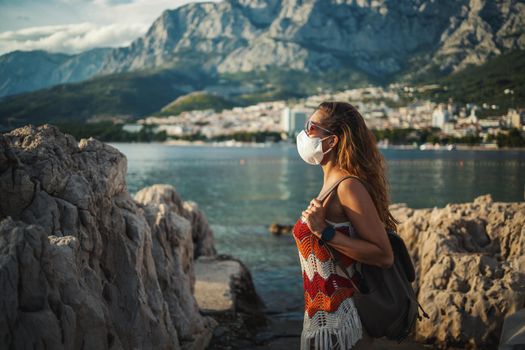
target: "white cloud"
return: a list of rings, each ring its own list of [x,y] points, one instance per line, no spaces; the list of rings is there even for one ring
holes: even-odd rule
[[[154,20],[160,16],[164,10],[171,9],[175,9],[188,3],[203,2],[203,0],[137,0],[119,3],[114,0],[94,0],[101,10],[100,12],[105,21],[114,21],[120,18],[125,19],[126,22],[145,23],[152,24]],[[223,0],[208,0],[204,2],[219,2]]]
[[[140,36],[146,32],[148,25],[140,24],[121,24],[99,25],[91,23],[79,23],[81,24],[32,27],[19,30],[0,33],[0,54],[6,53],[15,50],[44,50],[52,52],[77,53],[97,47],[112,47],[128,45],[132,40]]]
[[[127,45],[133,40],[144,34],[156,18],[160,16],[164,10],[177,8],[188,3],[203,1],[200,0],[53,0],[61,2],[61,6],[32,2],[11,3],[4,7],[0,0],[0,12],[5,14],[8,21],[4,22],[3,28],[12,30],[0,32],[0,55],[15,50],[34,50],[39,49],[53,52],[76,53],[96,47],[114,47]],[[33,16],[20,19],[30,13],[45,13],[45,16]],[[75,20],[81,23],[70,23]],[[210,0],[215,2],[223,0]]]

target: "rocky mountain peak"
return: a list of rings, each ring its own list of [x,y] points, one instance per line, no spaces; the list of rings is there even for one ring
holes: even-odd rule
[[[96,60],[88,71],[80,70],[84,79],[97,74],[107,74],[153,68],[182,67],[188,70],[201,69],[211,74],[245,72],[275,68],[297,69],[308,72],[349,69],[386,81],[393,77],[424,76],[430,72],[441,75],[460,70],[472,64],[479,65],[503,53],[525,48],[525,5],[522,1],[508,0],[461,0],[450,2],[431,0],[394,1],[388,0],[225,0],[221,2],[207,2],[187,4],[176,9],[164,11],[143,36],[135,40],[127,47],[112,49],[102,55],[90,55],[91,59]],[[3,55],[0,59],[0,71],[8,72],[4,79],[10,82],[0,81],[1,95],[41,85],[23,81],[34,79],[28,68],[15,67],[15,63],[2,61]],[[71,64],[60,65],[59,82],[69,82],[69,70],[79,69],[72,57]],[[10,72],[19,72],[15,78]]]

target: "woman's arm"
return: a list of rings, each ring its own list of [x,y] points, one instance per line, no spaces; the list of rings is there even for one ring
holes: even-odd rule
[[[352,238],[336,230],[334,237],[328,243],[342,253],[357,261],[385,268],[390,267],[393,263],[393,254],[391,245],[385,229],[380,219],[373,201],[365,187],[359,180],[353,179],[348,179],[341,182],[337,189],[338,196],[345,213],[358,233],[360,238]],[[315,234],[319,236],[323,230],[318,230]]]

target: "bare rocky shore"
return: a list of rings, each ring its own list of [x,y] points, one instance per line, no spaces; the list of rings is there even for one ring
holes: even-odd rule
[[[1,344],[7,348],[62,349],[298,349],[302,321],[267,311],[256,292],[248,270],[241,261],[229,256],[217,255],[214,246],[213,234],[204,215],[196,203],[182,200],[172,186],[159,184],[142,189],[132,198],[128,192],[125,181],[127,158],[115,148],[91,138],[78,141],[51,125],[36,127],[28,125],[0,136],[0,334]],[[415,263],[418,277],[414,285],[418,293],[418,299],[431,317],[418,322],[411,341],[399,345],[383,340],[376,340],[376,349],[478,348],[495,349],[499,343],[505,318],[525,308],[525,203],[498,203],[488,195],[476,198],[472,203],[450,204],[443,208],[412,209],[402,204],[391,205],[394,216],[400,220],[399,233],[405,240]]]
[[[525,202],[510,203],[494,202],[489,194],[475,198],[471,203],[448,204],[443,208],[420,209],[414,210],[402,205],[391,206],[394,217],[401,221],[398,232],[404,238],[416,266],[418,299],[431,317],[417,323],[415,338],[422,342],[432,342],[444,347],[451,346],[494,349],[499,344],[504,318],[525,308]]]
[[[141,190],[132,198],[126,188],[127,159],[117,149],[91,138],[78,141],[49,124],[37,127],[29,125],[0,136],[0,301],[0,336],[2,348],[26,349],[204,349],[209,345],[218,322],[201,310],[194,296],[196,281],[196,261],[203,259],[236,262],[233,258],[216,256],[213,235],[203,214],[195,203],[182,200],[171,185],[155,185]],[[253,305],[256,312],[258,301],[249,272],[241,264],[235,276],[241,286],[232,285],[232,297],[240,312],[251,311],[245,304]]]

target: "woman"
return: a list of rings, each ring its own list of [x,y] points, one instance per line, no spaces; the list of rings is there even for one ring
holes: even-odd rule
[[[297,137],[297,145],[300,156],[309,164],[321,166],[324,174],[323,184],[320,194],[324,193],[345,176],[354,175],[341,181],[322,202],[316,198],[312,199],[293,229],[294,238],[298,247],[304,282],[305,310],[301,344],[301,350],[312,349],[329,350],[336,349],[373,349],[373,340],[363,328],[352,299],[354,289],[351,282],[332,260],[323,244],[328,244],[340,252],[340,259],[352,276],[355,261],[387,268],[393,264],[393,254],[385,228],[396,229],[397,220],[390,214],[388,207],[389,202],[387,184],[384,172],[384,160],[376,145],[375,139],[359,112],[350,103],[338,102],[322,102],[307,121],[304,129]]]

